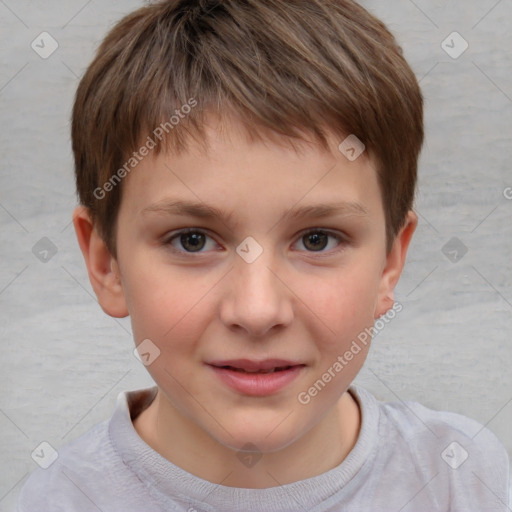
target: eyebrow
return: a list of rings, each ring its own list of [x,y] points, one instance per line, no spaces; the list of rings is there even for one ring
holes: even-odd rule
[[[167,199],[154,203],[141,210],[140,214],[144,215],[152,212],[160,214],[189,216],[207,219],[220,219],[227,225],[234,224],[235,212],[224,212],[214,206],[201,202]],[[285,213],[281,220],[287,218],[291,220],[317,219],[331,216],[340,215],[346,216],[351,215],[364,216],[368,215],[368,210],[361,204],[357,202],[338,202],[336,203],[329,203],[294,207]]]

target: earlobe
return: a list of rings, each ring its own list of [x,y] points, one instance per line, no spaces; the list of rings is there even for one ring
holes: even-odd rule
[[[400,231],[395,238],[393,245],[389,253],[386,257],[386,264],[382,274],[377,302],[374,316],[376,320],[387,312],[394,305],[394,290],[401,274],[404,266],[409,245],[418,222],[417,216],[413,210],[408,212],[406,221]]]
[[[105,243],[93,225],[89,211],[85,206],[78,206],[73,213],[73,222],[78,242],[85,261],[90,281],[100,305],[104,312],[111,316],[119,318],[125,317],[129,314],[127,309],[122,282],[117,261],[110,253]]]

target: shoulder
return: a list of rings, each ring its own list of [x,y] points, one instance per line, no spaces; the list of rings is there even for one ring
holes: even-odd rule
[[[380,408],[381,414],[385,419],[389,429],[394,431],[409,444],[419,442],[442,449],[437,453],[449,466],[462,465],[463,461],[461,459],[465,457],[464,450],[475,459],[487,458],[493,456],[496,464],[509,465],[508,455],[505,448],[493,432],[477,421],[464,415],[452,412],[432,409],[414,401],[397,401],[393,402],[380,402]],[[453,450],[457,461],[449,461]],[[454,445],[461,444],[459,448]],[[450,446],[453,442],[454,446]]]
[[[116,510],[155,510],[155,505],[151,506],[147,499],[147,483],[132,469],[150,448],[138,437],[133,427],[132,420],[138,414],[155,398],[156,387],[122,392],[118,394],[116,406],[110,419],[97,424],[80,437],[58,449],[58,455],[54,462],[45,469],[39,468],[32,473],[23,485],[18,500],[18,512],[38,512],[42,510],[46,512],[94,512],[111,509],[114,502]]]
[[[109,441],[108,428],[109,420],[105,421],[96,425],[80,437],[58,449],[55,461],[45,469],[41,467],[33,471],[23,485],[18,498],[18,512],[32,512],[38,510],[54,511],[89,510],[91,503],[87,496],[79,491],[80,481],[86,480],[90,482],[103,479],[102,472],[106,470],[106,465],[112,463],[113,447]],[[53,499],[58,492],[58,500]],[[80,475],[79,480],[76,475]]]
[[[424,499],[439,507],[448,507],[452,510],[507,510],[510,490],[510,461],[506,449],[497,437],[485,426],[473,419],[457,413],[435,410],[414,401],[400,401],[384,402],[377,400],[369,391],[358,389],[366,401],[377,405],[379,412],[376,458],[379,462],[389,468],[394,475],[413,488],[422,489],[421,494],[428,496]]]

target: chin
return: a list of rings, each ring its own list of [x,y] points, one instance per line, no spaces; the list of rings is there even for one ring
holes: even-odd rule
[[[238,429],[236,432],[232,423],[229,430],[230,436],[223,431],[217,432],[220,436],[213,436],[220,444],[236,452],[243,450],[264,453],[268,453],[277,452],[286,448],[299,438],[301,434],[296,431],[291,431],[282,427],[284,426],[277,427],[283,418],[279,420],[271,423],[263,422],[258,428],[254,425],[250,428]]]

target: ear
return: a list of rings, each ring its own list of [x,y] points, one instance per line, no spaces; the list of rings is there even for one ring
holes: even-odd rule
[[[119,267],[115,258],[110,254],[105,243],[93,225],[89,210],[83,206],[78,206],[73,213],[73,222],[79,245],[85,260],[90,281],[100,305],[104,312],[113,317],[121,318],[128,316],[128,312],[119,272]]]
[[[395,238],[391,249],[389,253],[386,257],[386,263],[381,278],[378,297],[374,317],[376,319],[385,314],[394,304],[394,289],[402,272],[405,263],[408,247],[418,222],[418,217],[414,211],[410,210],[407,215],[405,224]]]

